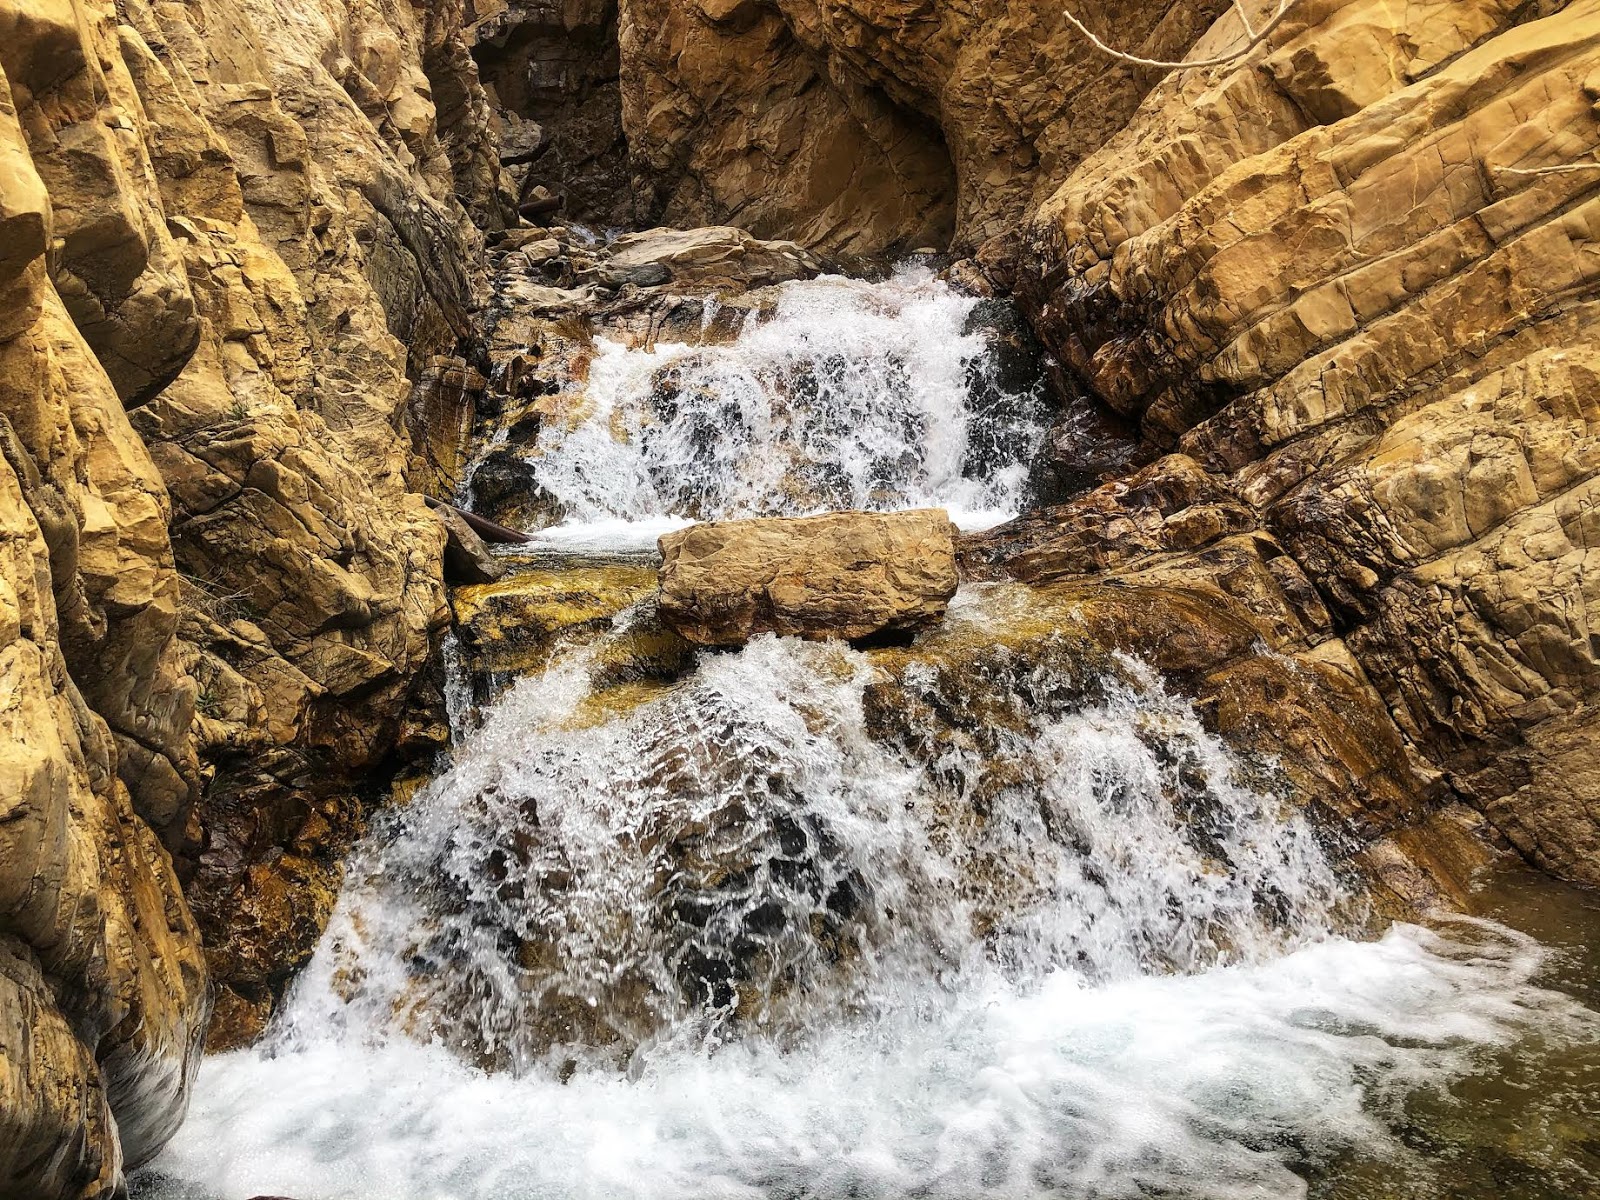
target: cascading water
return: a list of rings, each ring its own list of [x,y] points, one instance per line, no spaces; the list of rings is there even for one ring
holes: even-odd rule
[[[1015,512],[1023,499],[1029,457],[1044,431],[1041,399],[996,370],[997,349],[973,323],[979,302],[940,283],[925,269],[910,267],[880,285],[834,276],[785,286],[771,312],[751,311],[732,342],[694,346],[672,342],[641,349],[601,340],[569,423],[548,430],[533,461],[536,479],[568,516],[546,539],[583,542],[626,534],[629,528],[647,536],[688,520],[811,513],[831,509],[889,510],[931,506],[947,507],[958,524],[991,524]]]
[[[262,1046],[206,1061],[188,1122],[138,1189],[164,1200],[282,1194],[306,1200],[543,1200],[547,1198],[1054,1197],[1292,1198],[1356,1151],[1379,1165],[1375,1190],[1309,1194],[1370,1197],[1447,1195],[1398,1126],[1416,1095],[1444,1095],[1494,1053],[1535,1036],[1557,1056],[1594,1037],[1585,1009],[1533,984],[1547,957],[1529,938],[1467,920],[1440,931],[1398,924],[1376,941],[1358,940],[1361,914],[1303,818],[1273,788],[1271,764],[1241,764],[1140,664],[1058,638],[1008,639],[1012,591],[964,588],[941,628],[910,647],[865,650],[763,637],[737,653],[706,654],[674,685],[614,695],[597,664],[650,615],[648,602],[621,614],[609,636],[566,646],[540,675],[519,680],[458,743],[453,766],[375,829],[355,857],[329,931]],[[976,413],[973,373],[983,346],[960,332],[969,304],[923,276],[885,284],[793,284],[771,320],[712,350],[603,351],[589,380],[594,409],[544,454],[540,478],[582,522],[802,510],[817,503],[1013,505],[1032,419],[1025,398],[1008,412]],[[645,416],[664,366],[703,409]],[[972,448],[991,435],[1010,461]]]
[[[289,1023],[425,1032],[508,1070],[642,1062],[756,1028],[777,1039],[801,1039],[821,1016],[893,1012],[935,979],[943,990],[971,990],[970,973],[1022,983],[1063,968],[1095,983],[1254,958],[1327,932],[1338,888],[1303,823],[1232,780],[1221,748],[1155,687],[1099,678],[1093,700],[1051,671],[1020,682],[990,658],[980,698],[1016,707],[990,747],[913,747],[874,705],[913,706],[921,693],[955,689],[946,704],[980,699],[920,663],[885,680],[861,653],[768,638],[737,655],[712,658],[682,687],[615,720],[572,730],[556,698],[582,699],[587,652],[518,687],[460,759],[354,867],[343,905]],[[1174,805],[1205,814],[1179,821]]]

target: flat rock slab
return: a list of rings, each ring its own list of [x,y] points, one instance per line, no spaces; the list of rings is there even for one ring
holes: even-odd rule
[[[661,537],[660,610],[663,621],[688,640],[704,645],[742,645],[758,633],[853,640],[917,629],[940,620],[958,584],[954,547],[955,529],[944,510],[930,509],[890,514],[839,512],[812,517],[756,519],[699,524]]]

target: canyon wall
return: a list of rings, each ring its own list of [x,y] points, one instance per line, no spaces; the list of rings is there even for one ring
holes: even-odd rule
[[[483,357],[484,237],[557,207],[598,226],[727,222],[844,257],[948,244],[973,255],[953,275],[1018,297],[1072,398],[1037,474],[1048,505],[961,548],[968,573],[1079,586],[1106,639],[1170,656],[1213,724],[1247,747],[1289,749],[1301,788],[1348,824],[1396,830],[1467,803],[1536,864],[1600,884],[1598,591],[1590,565],[1600,410],[1595,186],[1600,185],[1600,0],[1303,0],[1263,46],[1217,67],[1170,73],[1107,60],[1043,4],[792,0],[644,0],[565,5],[367,0],[0,0],[0,666],[7,749],[0,756],[0,1194],[105,1197],[180,1121],[199,1047],[249,1041],[318,937],[337,890],[339,859],[396,773],[444,744],[434,651],[448,617],[440,563],[446,535],[416,491],[438,484],[413,454],[408,415],[439,400],[427,381],[454,380],[459,403]],[[1144,55],[1214,57],[1246,41],[1226,0],[1118,0],[1082,13],[1105,36]],[[574,246],[530,232],[501,242],[547,281]],[[650,275],[637,266],[601,278],[611,295]]]
[[[470,342],[481,289],[481,228],[505,223],[508,201],[459,10],[394,3],[4,1],[0,6],[0,493],[0,673],[6,741],[0,779],[0,1194],[48,1197],[112,1195],[126,1167],[150,1157],[180,1121],[214,992],[223,1040],[249,1036],[318,934],[336,887],[338,858],[395,763],[435,747],[441,734],[427,669],[445,619],[441,526],[409,489],[404,407],[422,367]]]
[[[1111,62],[1093,52],[1048,0],[954,4],[884,0],[694,0],[621,0],[623,112],[640,187],[668,223],[734,223],[762,236],[791,238],[824,250],[868,255],[955,243],[968,248],[1012,228],[1086,157],[1124,125],[1161,72]],[[1094,20],[1135,51],[1153,57],[1182,56],[1228,0],[1116,0],[1092,5]]]
[[[1099,401],[1135,424],[1146,447],[1175,454],[1146,469],[1146,478],[1198,463],[1212,486],[1202,504],[1174,503],[1165,521],[1172,531],[1220,524],[1200,509],[1221,503],[1234,525],[1260,531],[1282,571],[1307,580],[1329,615],[1325,637],[1382,698],[1394,721],[1448,794],[1473,804],[1531,861],[1574,879],[1600,884],[1596,703],[1600,700],[1600,652],[1591,633],[1600,598],[1591,570],[1594,478],[1600,459],[1595,360],[1600,164],[1600,5],[1441,0],[1398,7],[1376,0],[1306,0],[1270,43],[1236,66],[1176,75],[1154,91],[1134,120],[1045,202],[1012,242],[985,251],[1021,293],[1039,331]],[[1012,561],[1033,578],[1083,568],[1047,550],[1047,532]],[[1240,39],[1229,17],[1195,51],[1202,55]],[[1059,533],[1097,499],[1094,492],[1057,510]],[[1148,550],[1174,551],[1159,535]]]

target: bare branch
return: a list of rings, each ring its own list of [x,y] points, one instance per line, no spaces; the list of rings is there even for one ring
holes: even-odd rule
[[[1600,170],[1600,161],[1559,164],[1535,168],[1519,168],[1499,166],[1492,169],[1502,173],[1523,176],[1539,176],[1553,174]]]
[[[1105,54],[1118,60],[1139,66],[1165,70],[1179,70],[1200,69],[1230,64],[1244,58],[1269,37],[1283,22],[1298,4],[1300,0],[1279,0],[1279,5],[1265,24],[1258,29],[1253,26],[1245,14],[1241,0],[1233,0],[1235,10],[1239,16],[1246,34],[1245,45],[1224,55],[1202,60],[1176,61],[1150,59],[1120,51],[1109,45],[1091,31],[1069,10],[1063,9],[1063,15],[1092,45]]]
[[[1244,0],[1233,0],[1233,7],[1239,18],[1248,38],[1253,41],[1257,38],[1257,33],[1250,20],[1244,5]]]

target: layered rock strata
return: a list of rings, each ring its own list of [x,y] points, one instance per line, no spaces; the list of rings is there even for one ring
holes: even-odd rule
[[[1600,6],[1483,2],[1393,5],[1305,2],[1269,43],[1235,66],[1177,74],[1156,88],[1133,120],[1043,205],[1016,240],[987,246],[982,259],[1021,293],[1040,335],[1100,402],[1135,426],[1144,445],[1173,455],[970,547],[969,558],[1032,580],[1169,568],[1218,539],[1250,530],[1285,594],[1325,609],[1315,652],[1346,660],[1351,677],[1377,697],[1445,795],[1470,802],[1535,863],[1593,884],[1597,814],[1583,797],[1600,764],[1595,736],[1596,660],[1587,617],[1600,601],[1589,579],[1586,515],[1594,470],[1595,203]],[[1206,55],[1241,40],[1235,19],[1226,16],[1194,52]]]
[[[170,504],[151,456],[132,429],[111,375],[99,365],[47,271],[47,255],[59,234],[45,180],[30,156],[23,123],[37,119],[37,96],[7,59],[0,85],[0,539],[0,986],[0,1194],[23,1196],[108,1196],[121,1185],[123,1166],[149,1158],[181,1121],[208,1010],[206,964],[170,857],[152,828],[181,824],[193,814],[197,760],[186,735],[197,695],[175,636],[183,602],[167,531]],[[81,46],[78,28],[59,28],[55,73]],[[91,125],[88,151],[116,147],[108,134]]]
[[[480,232],[507,216],[499,163],[457,10],[384,4],[148,6],[16,0],[0,5],[0,439],[8,561],[0,588],[0,654],[5,655],[4,853],[0,855],[0,1193],[33,1196],[106,1196],[176,1128],[206,1025],[208,961],[223,1043],[250,1035],[316,938],[337,884],[338,857],[396,762],[439,744],[427,668],[447,615],[439,565],[445,530],[405,484],[411,463],[401,428],[413,376],[470,341],[481,290]]]

